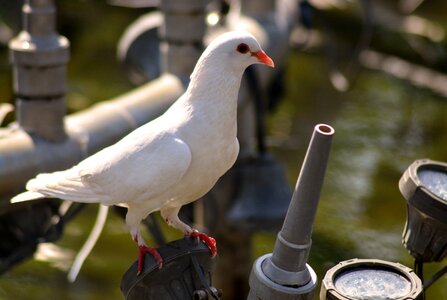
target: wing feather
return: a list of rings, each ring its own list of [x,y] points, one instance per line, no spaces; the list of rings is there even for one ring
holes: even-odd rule
[[[28,182],[26,187],[28,191],[42,194],[48,197],[54,197],[72,201],[89,203],[98,202],[106,205],[110,205],[150,199],[163,193],[179,181],[188,169],[191,161],[191,152],[188,145],[174,135],[164,132],[156,134],[138,134],[134,132],[119,142],[91,156],[69,170],[45,174],[41,174]]]

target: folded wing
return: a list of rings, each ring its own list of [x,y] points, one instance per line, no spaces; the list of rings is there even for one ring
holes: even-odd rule
[[[191,153],[188,145],[171,133],[160,133],[155,135],[132,134],[119,142],[91,156],[72,168],[65,171],[39,175],[35,178],[29,181],[26,187],[28,191],[15,197],[12,202],[24,201],[26,192],[30,196],[37,198],[39,194],[49,197],[53,197],[78,202],[92,203],[97,202],[108,205],[151,199],[160,195],[179,182],[187,170],[191,162]]]

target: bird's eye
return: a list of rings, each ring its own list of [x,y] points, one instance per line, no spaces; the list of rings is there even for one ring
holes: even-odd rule
[[[236,50],[241,53],[244,54],[248,52],[249,50],[249,46],[247,44],[243,43],[242,43],[238,45]]]

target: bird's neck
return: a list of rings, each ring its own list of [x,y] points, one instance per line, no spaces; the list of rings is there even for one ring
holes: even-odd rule
[[[201,68],[195,69],[193,74],[187,91],[189,104],[193,111],[204,109],[211,120],[212,118],[219,122],[227,121],[236,124],[237,110],[237,102],[239,89],[243,72],[243,70],[234,70],[227,66],[216,66],[216,68],[208,68]]]

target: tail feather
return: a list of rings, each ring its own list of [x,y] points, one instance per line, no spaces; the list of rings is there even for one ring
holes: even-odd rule
[[[17,195],[10,200],[11,203],[16,203],[40,199],[47,198],[49,197],[41,193],[32,191],[27,191]]]
[[[65,171],[60,171],[52,173],[45,173],[37,175],[36,177],[28,181],[26,188],[31,193],[36,193],[44,196],[27,199],[20,201],[32,200],[45,197],[58,198],[71,201],[89,203],[95,203],[108,200],[109,199],[107,195],[99,194],[96,192],[94,187],[85,184],[80,177],[77,169],[73,168]],[[14,198],[14,202],[19,202],[19,199]]]
[[[36,178],[29,180],[26,186],[26,190],[39,190],[44,188],[51,189],[65,189],[75,191],[75,190],[79,192],[86,188],[80,179],[70,175],[69,171],[56,172],[48,174],[45,173],[37,175]]]

